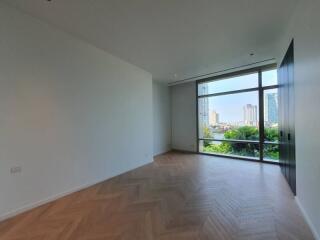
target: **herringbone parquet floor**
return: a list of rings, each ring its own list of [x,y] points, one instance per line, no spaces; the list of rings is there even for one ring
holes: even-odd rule
[[[277,166],[191,154],[172,153],[157,157],[153,163],[142,167],[35,209],[4,222],[0,223],[0,240],[136,240],[194,240],[265,240],[309,240],[313,239],[312,235],[296,205],[289,189]]]

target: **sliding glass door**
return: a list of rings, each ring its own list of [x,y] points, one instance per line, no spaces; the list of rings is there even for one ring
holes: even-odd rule
[[[198,81],[197,86],[198,126],[198,150],[201,153],[244,158],[249,159],[277,162],[279,158],[278,137],[278,117],[277,70],[269,66],[268,68],[260,68],[214,78]]]

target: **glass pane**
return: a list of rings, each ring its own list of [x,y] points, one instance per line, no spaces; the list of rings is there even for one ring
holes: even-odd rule
[[[278,84],[277,71],[276,69],[272,69],[274,70],[270,70],[262,72],[262,85],[263,87],[267,86],[276,85]]]
[[[210,97],[198,98],[199,124],[199,138],[213,138],[217,140],[225,139],[248,140],[259,140],[259,136],[258,121],[259,117],[258,92],[256,91],[250,92]]]
[[[236,143],[228,142],[214,141],[200,140],[199,143],[199,151],[203,153],[217,154],[231,156],[237,156],[251,158],[255,159],[259,159],[259,144],[251,143]]]
[[[279,145],[275,144],[264,144],[264,151],[263,149],[264,155],[264,160],[266,161],[279,162]]]
[[[250,74],[221,79],[210,82],[200,83],[198,86],[198,94],[199,96],[203,95],[212,94],[230,91],[241,90],[249,88],[254,88],[258,87],[258,73],[252,73]]]
[[[278,89],[271,89],[269,90],[265,90],[264,93],[264,123],[265,131],[264,133],[265,137],[265,141],[276,142],[278,142],[279,138],[278,129]]]

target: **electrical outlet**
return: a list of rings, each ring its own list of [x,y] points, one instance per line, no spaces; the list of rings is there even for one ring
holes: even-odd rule
[[[11,175],[12,174],[16,174],[21,172],[21,170],[22,170],[20,166],[14,166],[16,167],[11,167],[10,170]]]

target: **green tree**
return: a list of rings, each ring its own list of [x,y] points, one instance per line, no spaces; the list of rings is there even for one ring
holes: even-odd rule
[[[225,154],[233,154],[242,156],[246,156],[259,157],[259,145],[255,143],[249,143],[227,142],[223,142],[220,144],[211,144],[210,141],[204,141],[204,151],[207,152]],[[249,126],[243,126],[226,131],[224,134],[225,139],[242,140],[249,140],[254,141],[259,140],[259,131],[257,127]],[[264,157],[272,159],[279,159],[279,150],[278,145],[274,144],[266,144],[264,147]],[[265,128],[265,140],[270,141],[278,141],[279,137],[277,128]],[[209,128],[204,130],[204,134],[205,138],[211,138],[211,132]]]
[[[272,127],[274,128],[265,128],[265,140],[275,142],[273,141],[278,141],[279,139],[278,128],[276,127]]]
[[[203,129],[203,137],[206,138],[212,138],[212,134],[210,128],[206,126],[204,126]],[[210,146],[210,141],[208,140],[204,140],[204,147],[206,147]]]
[[[224,135],[225,139],[246,140],[258,140],[259,138],[259,132],[257,128],[256,127],[248,126],[244,126],[242,127],[241,127],[226,131]]]
[[[264,147],[264,156],[265,158],[278,160],[279,158],[279,146],[276,144],[266,144]],[[274,127],[270,128],[265,128],[265,140],[267,141],[274,142],[278,142],[279,140],[279,136],[278,129],[277,127]]]
[[[205,146],[204,150],[206,151],[204,152],[226,154],[231,153],[229,152],[233,149],[231,149],[231,145],[229,143],[225,142],[224,142],[220,144],[210,144],[206,146]]]

